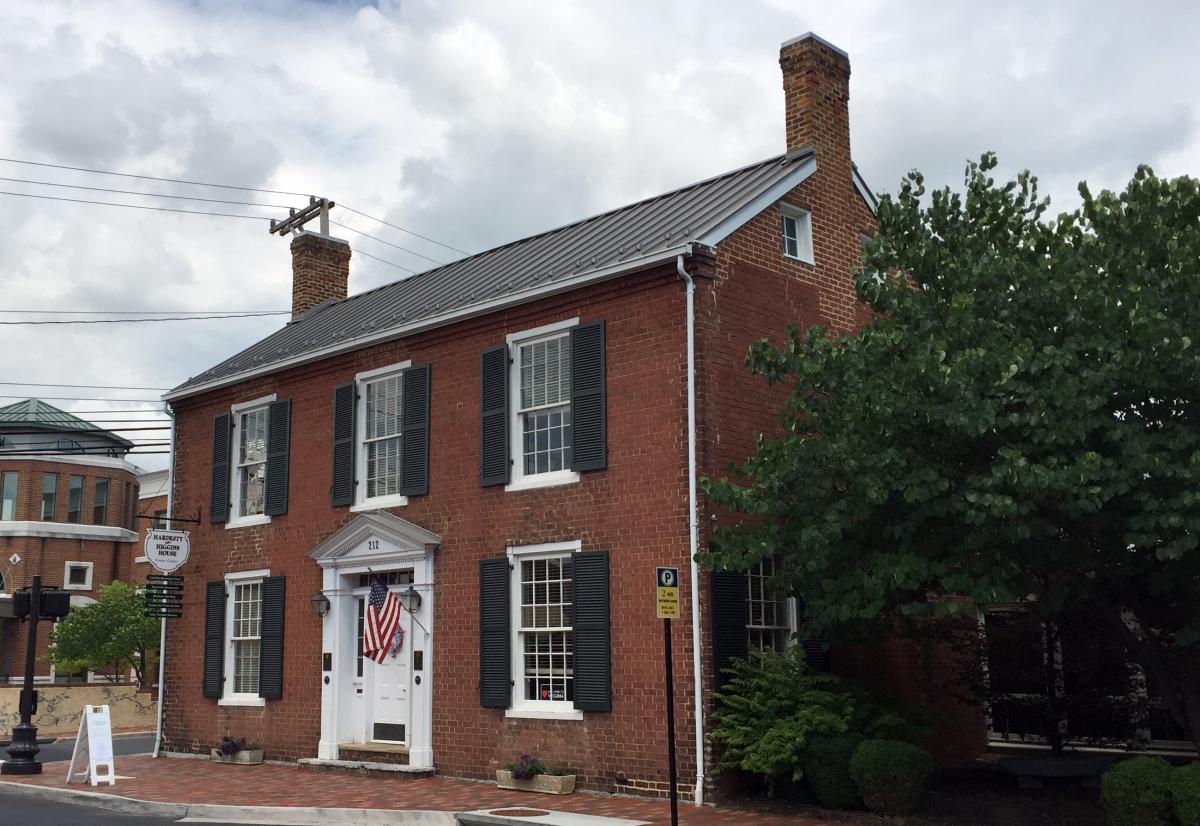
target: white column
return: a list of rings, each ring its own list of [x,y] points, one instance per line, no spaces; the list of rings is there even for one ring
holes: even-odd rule
[[[336,644],[341,632],[344,596],[340,592],[337,569],[330,567],[322,569],[322,590],[330,600],[331,606],[322,623],[322,653],[332,653],[332,671],[321,671],[321,737],[318,748],[318,758],[330,760],[338,759],[338,700],[341,647]]]

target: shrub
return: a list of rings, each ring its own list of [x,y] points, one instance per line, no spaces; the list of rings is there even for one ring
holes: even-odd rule
[[[512,773],[514,779],[526,780],[531,779],[536,775],[548,773],[544,763],[537,757],[527,754],[522,754],[515,763],[507,764],[505,768]]]
[[[1171,778],[1171,796],[1173,801],[1175,814],[1180,826],[1200,826],[1200,763],[1192,763],[1175,770]]]
[[[856,749],[866,738],[860,734],[818,736],[811,738],[804,766],[805,777],[814,796],[819,804],[827,808],[844,809],[857,808],[862,805],[857,789],[850,775],[850,761]]]
[[[1174,823],[1171,794],[1172,768],[1164,759],[1156,757],[1140,756],[1119,763],[1103,775],[1101,783],[1101,798],[1110,823],[1114,826],[1170,826]]]
[[[727,671],[731,678],[716,694],[712,738],[722,749],[717,768],[743,770],[764,777],[773,796],[776,781],[787,778],[801,780],[810,738],[852,732],[873,736],[889,735],[904,726],[904,720],[877,704],[862,691],[831,675],[811,671],[805,662],[803,646],[793,646],[788,652],[754,651],[745,659],[735,658]]]
[[[873,811],[889,815],[905,814],[915,808],[925,788],[933,769],[933,758],[923,749],[897,740],[867,740],[858,746],[850,761],[850,774],[865,805]]]

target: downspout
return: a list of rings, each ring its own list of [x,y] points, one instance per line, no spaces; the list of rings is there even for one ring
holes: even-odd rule
[[[153,757],[158,758],[161,750],[164,713],[164,697],[167,619],[161,618],[158,682],[158,703],[155,741]],[[176,452],[176,420],[170,405],[165,404],[165,411],[171,420],[170,431],[170,450],[168,463],[167,488],[167,529],[172,530],[173,505],[174,471]]]
[[[703,703],[699,576],[697,558],[699,541],[698,530],[697,470],[696,446],[694,310],[695,282],[684,266],[684,255],[680,254],[676,261],[677,272],[684,281],[686,298],[687,378],[687,419],[689,514],[689,565],[690,571],[693,656],[696,782],[694,797],[696,806],[703,806],[704,776],[704,708]]]

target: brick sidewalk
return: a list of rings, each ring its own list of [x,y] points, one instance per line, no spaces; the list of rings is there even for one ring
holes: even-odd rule
[[[133,756],[116,758],[118,785],[92,787],[75,784],[71,788],[159,802],[254,806],[350,807],[357,808],[460,811],[509,806],[529,807],[649,821],[659,826],[671,822],[666,801],[578,793],[561,797],[500,790],[492,784],[438,777],[413,779],[319,772],[290,765],[233,766],[212,763],[206,760]],[[826,821],[761,814],[749,811],[706,807],[700,809],[680,802],[680,823],[694,826],[825,826]],[[8,777],[4,780],[65,789],[66,762],[47,763],[43,775],[31,777]]]

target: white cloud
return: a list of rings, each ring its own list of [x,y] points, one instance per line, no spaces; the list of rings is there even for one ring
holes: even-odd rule
[[[769,156],[783,149],[782,102],[777,60],[779,42],[811,28],[850,52],[853,65],[851,110],[854,156],[875,189],[890,189],[908,168],[922,168],[931,184],[959,183],[964,160],[996,148],[1007,171],[1031,167],[1060,206],[1069,207],[1078,179],[1118,188],[1143,161],[1165,174],[1193,173],[1200,163],[1193,78],[1200,75],[1200,20],[1184,5],[1101,3],[962,3],[627,2],[385,2],[370,4],[271,1],[247,6],[213,2],[47,2],[11,0],[0,8],[0,58],[9,69],[0,96],[0,156],[324,195],[470,251],[481,249]],[[290,302],[288,245],[256,222],[0,197],[0,260],[6,307],[121,309],[286,308]],[[172,386],[284,323],[280,319],[82,327],[0,327],[9,380]],[[180,187],[0,163],[3,177],[180,193]],[[342,211],[340,220],[439,259],[449,251]],[[350,284],[355,292],[393,279],[401,272],[358,255]],[[355,247],[418,270],[427,262],[366,239],[351,237]],[[189,187],[198,196],[297,205],[304,199]],[[101,199],[108,196],[0,182],[1,190]],[[240,211],[236,205],[165,202],[183,208]]]

